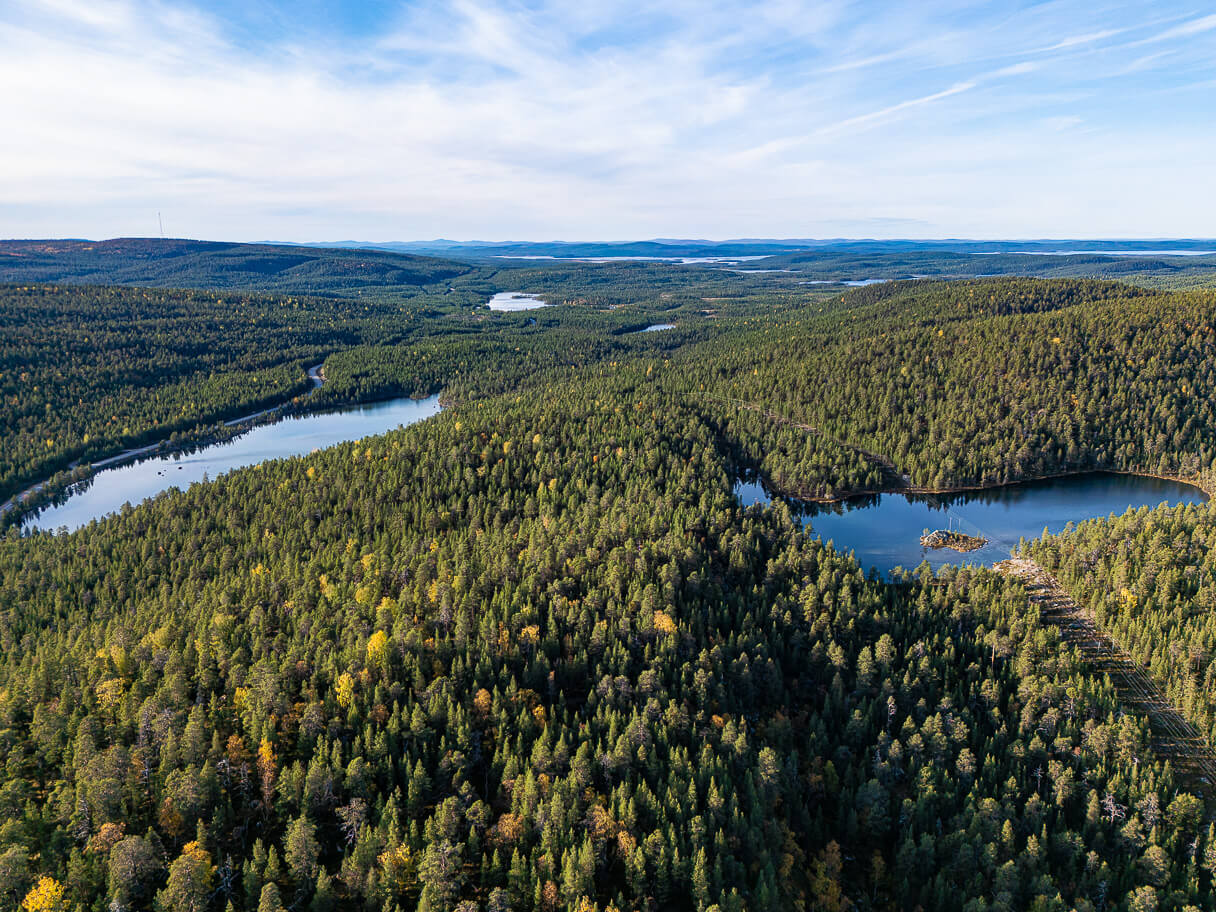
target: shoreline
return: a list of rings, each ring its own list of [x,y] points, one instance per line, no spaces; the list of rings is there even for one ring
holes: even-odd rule
[[[297,395],[278,405],[232,419],[203,426],[214,430],[209,433],[199,433],[173,443],[167,438],[148,445],[128,449],[114,455],[92,462],[84,462],[78,459],[49,477],[13,495],[0,505],[0,532],[16,524],[14,518],[21,520],[48,505],[58,494],[67,493],[73,486],[92,479],[102,471],[135,462],[146,456],[167,456],[209,446],[238,437],[262,423],[262,419],[274,415],[279,421],[297,400],[311,397],[324,385],[324,363],[305,369],[306,378],[312,381],[313,386],[303,394]],[[37,503],[24,503],[26,498],[42,496]],[[58,477],[69,476],[58,485],[53,484]]]
[[[1107,474],[1150,478],[1188,485],[1201,491],[1210,500],[1216,500],[1216,482],[1209,482],[1201,476],[1190,477],[1164,474],[1148,471],[1096,467],[1043,474],[1001,483],[960,485],[941,488],[911,485],[892,488],[877,488],[854,491],[830,497],[800,495],[783,489],[768,478],[763,478],[762,483],[771,488],[774,494],[803,503],[825,506],[846,503],[851,500],[887,494],[899,494],[921,496],[944,496],[1002,489],[1044,481],[1094,474]]]
[[[434,397],[442,410],[445,406],[438,393],[427,396],[393,395],[354,402],[323,403],[317,408],[306,408],[307,401],[326,382],[322,365],[309,368],[308,375],[315,385],[306,395],[298,395],[278,406],[208,427],[214,432],[203,436],[194,436],[170,446],[167,440],[108,458],[104,466],[99,463],[77,466],[65,481],[58,480],[63,473],[35,486],[40,497],[33,503],[12,505],[0,515],[0,537],[9,529],[21,527],[41,514],[43,510],[56,506],[87,487],[105,471],[149,460],[170,458],[185,453],[201,452],[215,446],[228,444],[261,427],[271,427],[288,418],[305,418],[362,409],[385,403],[401,401],[419,402]]]

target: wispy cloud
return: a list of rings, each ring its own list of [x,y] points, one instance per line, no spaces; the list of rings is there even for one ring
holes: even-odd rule
[[[1068,49],[1083,45],[1093,44],[1124,33],[1127,29],[1104,29],[1102,30],[1071,36],[1061,40],[1043,49],[1045,51],[1056,51]]]
[[[972,81],[956,84],[937,92],[900,102],[874,111],[848,118],[820,128],[815,132],[820,135],[829,135],[856,127],[876,124],[887,120],[905,111],[945,99],[974,89],[979,83]]]
[[[0,84],[22,88],[0,94],[0,233],[11,236],[148,234],[160,209],[173,234],[241,238],[571,237],[844,233],[866,224],[893,234],[1202,234],[1210,205],[1193,205],[1213,188],[1201,150],[1214,139],[1207,117],[1160,101],[1165,87],[1200,84],[1216,75],[1216,15],[1145,22],[1132,2],[1095,12],[1079,0],[975,12],[943,0],[914,5],[824,2],[650,4],[418,0],[368,18],[365,5],[327,7],[322,20],[270,0],[251,6],[225,0],[198,6],[176,0],[12,0],[0,7]]]
[[[1216,30],[1216,14],[1212,14],[1186,21],[1151,37],[1145,41],[1168,41],[1180,38],[1184,38]]]

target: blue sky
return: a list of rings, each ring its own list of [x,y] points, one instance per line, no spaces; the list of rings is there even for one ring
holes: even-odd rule
[[[244,240],[554,239],[670,237],[1213,237],[1216,228],[1216,5],[1176,3],[771,2],[767,3],[457,2],[435,3],[232,0],[203,4],[135,0],[4,0],[0,13],[0,237],[151,235],[161,212],[169,235]]]

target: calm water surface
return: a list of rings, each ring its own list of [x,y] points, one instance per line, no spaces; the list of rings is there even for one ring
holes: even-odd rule
[[[500,312],[517,312],[541,308],[548,306],[545,301],[533,295],[517,292],[502,292],[494,295],[488,302],[489,309]]]
[[[1067,523],[1122,513],[1131,508],[1208,501],[1202,490],[1189,485],[1148,477],[1095,473],[952,495],[915,495],[887,494],[864,497],[833,505],[797,505],[797,514],[823,541],[832,541],[838,550],[854,552],[859,564],[868,571],[872,566],[885,573],[897,566],[913,569],[926,559],[934,568],[952,564],[990,565],[1008,557],[1021,538],[1038,538],[1046,530],[1058,534]],[[924,549],[918,539],[925,529],[953,529],[989,539],[987,546],[966,554],[944,549]],[[739,481],[735,493],[744,505],[770,502],[770,496],[758,481]]]
[[[233,440],[186,453],[148,459],[103,470],[61,503],[27,519],[21,528],[55,530],[65,526],[71,531],[121,509],[125,503],[137,504],[172,487],[187,488],[190,484],[269,460],[302,455],[340,443],[382,433],[419,421],[440,411],[437,395],[423,400],[399,399],[348,409],[287,418],[272,424],[259,426]]]
[[[840,285],[850,287],[866,287],[872,285],[888,283],[895,280],[882,278],[868,278],[856,280],[825,279],[817,280],[808,280],[800,281],[796,284],[805,285]],[[750,271],[757,272],[762,270],[752,270]],[[918,276],[913,276],[913,278],[918,278]],[[781,271],[779,270],[769,270],[772,271]]]

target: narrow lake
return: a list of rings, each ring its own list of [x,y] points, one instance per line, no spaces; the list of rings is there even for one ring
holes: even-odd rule
[[[1125,512],[1128,508],[1206,502],[1209,498],[1198,487],[1156,478],[1105,473],[1093,473],[949,495],[885,494],[861,497],[833,505],[790,504],[801,521],[825,542],[832,541],[837,550],[854,552],[863,570],[873,567],[884,573],[898,566],[910,569],[927,560],[932,567],[968,564],[989,566],[1008,557],[1021,538],[1040,538],[1045,528],[1052,533],[1061,532],[1068,523]],[[968,554],[946,549],[926,549],[919,543],[923,530],[950,529],[989,539],[985,546]],[[735,494],[744,505],[770,502],[770,495],[759,481],[747,480],[736,483]]]
[[[125,503],[137,504],[172,487],[185,488],[191,484],[268,460],[297,456],[345,442],[379,434],[420,421],[441,411],[437,396],[419,400],[405,398],[334,411],[294,416],[255,428],[231,440],[189,452],[152,458],[104,469],[71,492],[64,501],[24,520],[23,529],[57,530],[62,527],[73,530],[121,509]]]

